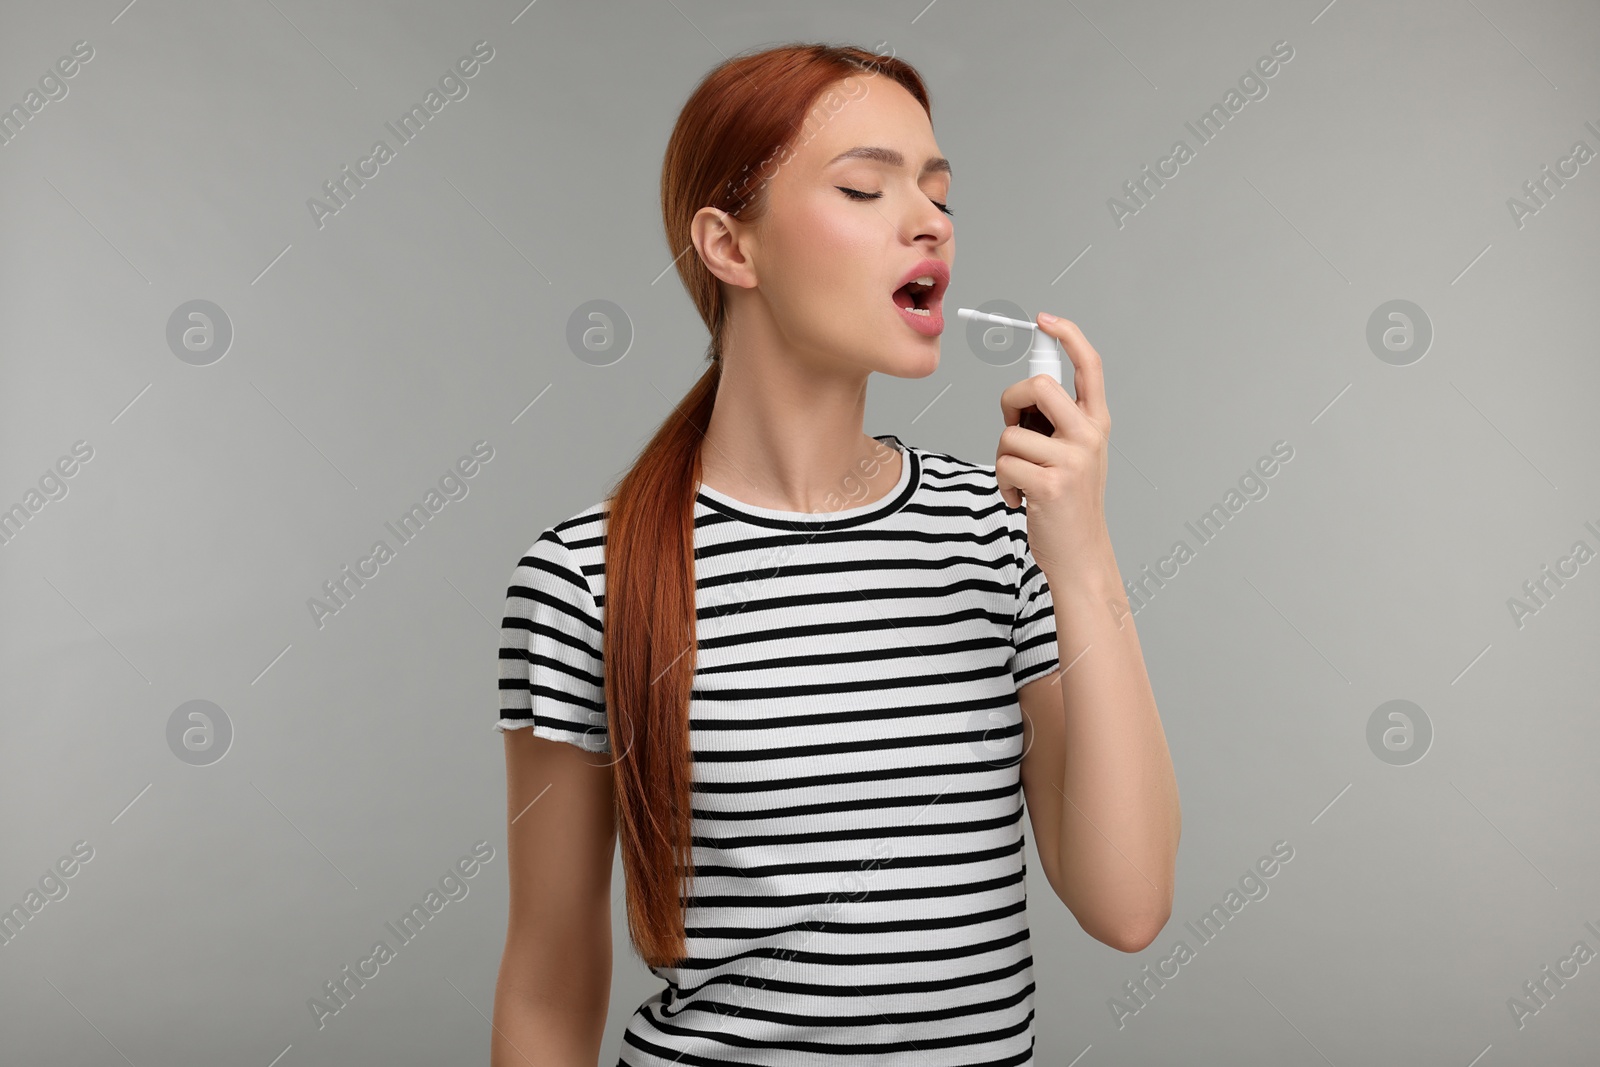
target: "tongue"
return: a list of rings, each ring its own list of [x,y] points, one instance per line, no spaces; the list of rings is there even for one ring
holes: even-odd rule
[[[901,308],[911,308],[916,306],[915,301],[907,289],[904,286],[893,293],[893,299],[897,306]]]

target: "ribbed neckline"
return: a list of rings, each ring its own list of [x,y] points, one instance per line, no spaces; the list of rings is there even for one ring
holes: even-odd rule
[[[894,489],[883,497],[868,504],[827,513],[796,512],[760,507],[742,502],[726,494],[702,485],[697,490],[696,499],[713,510],[756,525],[781,529],[831,530],[856,526],[887,516],[901,509],[915,493],[921,481],[921,463],[916,450],[907,446],[894,434],[873,435],[876,440],[890,444],[902,453],[901,473]]]

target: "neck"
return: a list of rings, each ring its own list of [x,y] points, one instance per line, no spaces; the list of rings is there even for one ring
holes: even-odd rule
[[[749,505],[787,511],[821,514],[869,504],[889,494],[899,479],[903,458],[893,446],[876,440],[863,431],[867,373],[855,367],[828,371],[774,347],[749,347],[725,352],[716,401],[701,447],[701,480],[704,485]]]

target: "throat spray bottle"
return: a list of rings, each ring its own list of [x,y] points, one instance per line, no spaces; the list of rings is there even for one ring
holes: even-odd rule
[[[1045,332],[1034,323],[962,307],[957,309],[959,318],[1032,331],[1033,335],[1028,355],[1028,378],[1043,373],[1053,378],[1058,384],[1062,384],[1062,349],[1059,341]],[[1050,420],[1033,405],[1020,412],[1019,424],[1024,428],[1034,430],[1047,436],[1053,435],[1054,427]]]

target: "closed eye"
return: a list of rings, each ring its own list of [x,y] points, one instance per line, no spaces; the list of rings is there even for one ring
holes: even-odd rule
[[[835,187],[852,199],[862,201],[880,199],[884,193],[868,193],[846,187]],[[932,201],[942,212],[953,217],[954,212],[944,203],[937,201]]]

